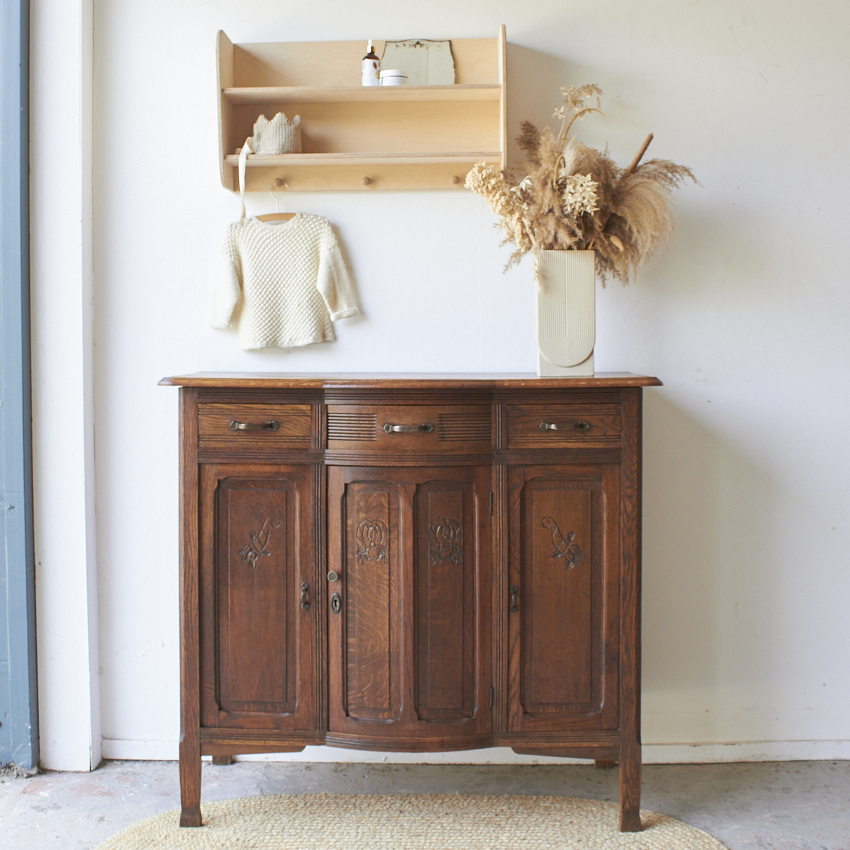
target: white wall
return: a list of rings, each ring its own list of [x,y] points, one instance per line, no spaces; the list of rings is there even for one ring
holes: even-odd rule
[[[598,293],[597,368],[659,375],[666,386],[645,392],[644,647],[644,742],[647,761],[850,757],[848,456],[845,420],[850,416],[850,306],[846,148],[850,60],[844,42],[850,7],[839,0],[707,0],[689,5],[660,0],[559,1],[364,4],[345,0],[195,0],[94,0],[94,406],[100,683],[104,756],[174,757],[178,728],[177,587],[177,393],[155,385],[162,376],[200,370],[341,371],[534,371],[535,354],[530,263],[501,274],[507,256],[483,201],[472,193],[292,194],[287,205],[329,217],[345,245],[366,317],[339,323],[337,343],[290,352],[241,352],[232,334],[208,328],[204,316],[225,225],[238,216],[238,199],[220,187],[217,163],[214,40],[220,27],[236,42],[424,37],[493,37],[504,22],[508,33],[509,136],[516,136],[520,119],[547,122],[561,85],[598,82],[607,117],[585,119],[577,135],[626,165],[648,132],[656,133],[649,155],[690,165],[703,185],[679,192],[675,241],[625,289],[613,284]],[[56,268],[35,280],[37,382],[67,351],[39,320],[63,274]],[[39,617],[53,600],[51,622],[41,623],[40,650],[62,633],[62,583],[42,574]],[[63,533],[53,504],[38,517],[40,547],[57,546]],[[35,78],[48,94],[59,84],[43,75],[58,35],[42,33]],[[71,155],[34,144],[34,174]],[[35,482],[43,491],[57,485],[63,470],[42,463]],[[62,703],[58,672],[53,687],[42,691],[42,718]],[[62,225],[47,220],[33,262],[48,254],[49,235]],[[274,209],[269,196],[248,199],[254,213]],[[33,215],[50,212],[54,199],[39,193]],[[66,553],[70,562],[82,555],[80,530]],[[32,0],[37,10],[60,0]],[[330,758],[365,757],[333,750]]]

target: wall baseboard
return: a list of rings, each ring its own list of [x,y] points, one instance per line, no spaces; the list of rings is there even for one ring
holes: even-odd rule
[[[682,744],[643,744],[643,764],[670,764],[821,760],[850,760],[850,740],[830,740],[826,741],[784,741]],[[269,761],[416,764],[502,764],[587,763],[577,760],[518,755],[508,748],[495,748],[458,752],[436,753],[383,753],[319,746],[306,748],[302,753],[241,756],[238,760],[260,760]],[[110,760],[176,760],[178,756],[177,740],[136,740],[104,739],[102,743],[103,758]]]
[[[850,760],[850,740],[817,740],[813,741],[768,741],[729,743],[669,744],[644,744],[642,748],[643,764],[709,763],[820,760]]]

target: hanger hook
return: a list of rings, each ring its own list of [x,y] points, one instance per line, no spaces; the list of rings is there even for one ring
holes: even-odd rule
[[[275,193],[275,189],[279,189],[283,187],[289,188],[288,184],[280,178],[275,178],[269,188],[269,193],[275,201],[276,213],[280,213],[279,206],[279,201],[278,197]]]

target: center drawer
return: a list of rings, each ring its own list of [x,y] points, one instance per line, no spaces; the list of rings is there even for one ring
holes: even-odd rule
[[[327,410],[328,449],[336,451],[401,452],[421,452],[435,454],[456,454],[489,452],[491,448],[492,413],[490,405],[422,405],[418,406],[328,405]]]

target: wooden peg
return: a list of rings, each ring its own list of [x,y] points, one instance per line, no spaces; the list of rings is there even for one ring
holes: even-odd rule
[[[369,186],[372,182],[372,178],[368,176],[364,176],[362,180],[362,184],[365,186]]]
[[[454,174],[451,178],[451,184],[456,185],[460,183],[460,177]]]
[[[273,180],[273,185],[277,188],[279,188],[285,185],[285,181],[282,178],[278,177]]]

